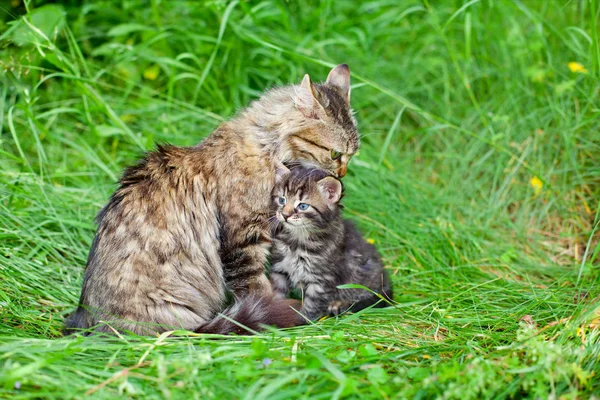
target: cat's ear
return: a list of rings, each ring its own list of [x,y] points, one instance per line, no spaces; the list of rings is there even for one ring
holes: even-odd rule
[[[349,105],[350,101],[350,70],[347,64],[340,64],[331,70],[328,75],[326,82],[328,84],[336,87],[339,91],[342,96]]]
[[[275,167],[276,177],[275,182],[276,184],[280,183],[283,179],[290,171],[282,162],[276,159],[275,162]]]
[[[342,186],[341,182],[334,178],[330,176],[322,179],[316,183],[319,191],[327,203],[331,205],[336,203],[340,200],[342,193]]]
[[[324,110],[322,106],[316,98],[314,94],[314,89],[312,83],[308,74],[306,74],[297,90],[294,98],[294,102],[297,109],[308,118],[319,119],[324,115]]]

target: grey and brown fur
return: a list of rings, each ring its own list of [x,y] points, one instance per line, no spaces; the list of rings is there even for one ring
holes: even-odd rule
[[[392,300],[392,289],[388,274],[375,247],[367,242],[351,222],[342,218],[340,200],[342,196],[342,184],[327,171],[311,168],[295,167],[274,187],[273,195],[276,217],[279,222],[274,237],[270,278],[277,295],[283,299],[293,288],[301,291],[303,299],[303,313],[311,320],[327,314],[336,315],[344,310],[357,311],[377,303],[378,308],[389,304],[365,289],[336,289],[339,284],[359,284]]]
[[[67,321],[67,332],[91,328],[100,332],[129,331],[140,334],[153,334],[176,328],[221,333],[237,330],[218,315],[223,311],[228,293],[232,293],[236,304],[224,311],[224,315],[257,326],[261,323],[285,326],[298,324],[297,313],[289,307],[296,303],[273,301],[271,284],[265,274],[265,265],[271,246],[269,221],[272,191],[281,162],[303,162],[315,164],[339,176],[344,176],[350,157],[357,151],[359,138],[350,107],[349,68],[343,63],[332,70],[324,84],[312,84],[307,74],[300,85],[285,86],[269,91],[230,121],[224,123],[198,145],[191,147],[161,146],[146,155],[138,164],[126,169],[115,192],[97,217],[99,225],[88,259],[79,306]],[[332,150],[344,155],[332,160]]]

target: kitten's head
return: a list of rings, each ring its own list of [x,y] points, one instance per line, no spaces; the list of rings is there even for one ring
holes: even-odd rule
[[[282,175],[273,190],[273,200],[276,211],[276,217],[286,230],[308,233],[321,230],[327,226],[330,222],[339,217],[341,205],[339,203],[343,193],[343,188],[341,182],[325,170],[313,168],[295,167]]]
[[[359,136],[350,105],[350,70],[346,64],[341,64],[331,70],[325,83],[314,85],[306,74],[301,84],[293,87],[295,92],[294,99],[294,104],[303,121],[303,128],[289,137],[287,142],[290,153],[290,161],[317,166],[327,170],[338,177],[343,177],[346,173],[349,160],[357,152],[359,145]]]

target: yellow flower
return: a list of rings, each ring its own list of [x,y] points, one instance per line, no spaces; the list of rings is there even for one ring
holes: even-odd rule
[[[156,80],[158,76],[160,71],[160,67],[157,65],[153,65],[144,70],[143,74],[144,78],[152,81]]]
[[[537,195],[540,193],[543,187],[543,182],[536,176],[535,176],[530,179],[530,183],[531,185],[534,189],[534,194]]]
[[[371,238],[367,238],[366,241],[370,244],[375,244],[375,240]]]
[[[568,64],[568,68],[572,71],[570,72],[581,73],[588,73],[588,71],[581,63],[575,62],[569,62]]]

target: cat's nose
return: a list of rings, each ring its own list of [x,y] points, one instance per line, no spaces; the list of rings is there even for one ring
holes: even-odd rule
[[[345,165],[340,166],[337,171],[337,175],[341,178],[345,176],[347,171],[347,165],[343,164]]]
[[[292,215],[287,213],[282,212],[282,214],[281,214],[285,221],[287,221],[287,219]]]

